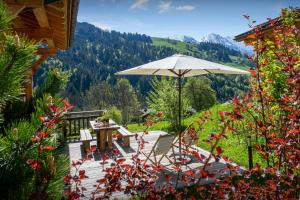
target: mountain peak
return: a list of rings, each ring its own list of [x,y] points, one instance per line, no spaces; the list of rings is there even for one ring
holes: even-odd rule
[[[251,47],[244,45],[245,44],[241,42],[237,42],[232,39],[234,38],[230,36],[224,37],[218,34],[214,33],[211,33],[205,36],[200,39],[200,42],[207,42],[212,43],[221,44],[228,48],[239,51],[246,54],[253,54],[252,49]]]
[[[190,36],[184,35],[174,35],[167,38],[170,39],[179,41],[189,43],[195,44],[199,43],[196,39]]]

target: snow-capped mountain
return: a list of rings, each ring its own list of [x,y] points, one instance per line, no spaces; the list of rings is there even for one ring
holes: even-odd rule
[[[182,35],[175,35],[168,37],[170,39],[184,42],[194,44],[198,44],[199,42],[197,40],[190,36]]]
[[[253,54],[252,49],[251,47],[244,45],[244,43],[242,42],[237,42],[232,39],[234,38],[229,36],[225,37],[224,37],[214,33],[211,33],[201,38],[199,42],[207,42],[221,44],[231,49],[236,50],[249,55]]]

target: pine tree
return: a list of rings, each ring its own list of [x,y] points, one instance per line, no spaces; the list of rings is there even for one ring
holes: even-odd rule
[[[34,53],[36,49],[35,43],[24,36],[17,35],[10,31],[11,25],[13,18],[9,16],[8,9],[1,0],[0,5],[0,121],[3,120],[2,113],[6,103],[13,101],[20,100],[21,94],[23,91],[23,87],[26,81],[27,72],[30,70],[31,65],[36,57]]]

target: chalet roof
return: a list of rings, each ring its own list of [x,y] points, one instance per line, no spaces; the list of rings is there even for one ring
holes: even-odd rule
[[[56,49],[67,49],[71,44],[73,37],[76,22],[79,0],[4,0],[12,14],[17,18],[14,19],[13,26],[14,30],[18,33],[22,33],[26,34],[30,38],[31,38],[48,45],[48,53],[54,54],[56,51]]]
[[[33,63],[28,73],[28,80],[29,80],[25,86],[25,95],[28,100],[32,98],[33,89],[32,86],[32,77],[37,71],[39,67],[48,57],[50,55],[56,54],[58,48],[64,50],[70,47],[72,41],[76,23],[79,0],[3,0],[7,5],[9,10],[14,17],[13,26],[14,31],[19,34],[24,34],[40,43],[42,47],[37,50],[36,54],[39,55],[39,59]]]
[[[260,27],[260,30],[265,34],[263,35],[268,35],[272,33],[272,27],[276,26],[280,26],[282,24],[282,20],[281,22],[280,17],[276,17],[278,18],[273,19],[274,23],[271,23],[270,21],[262,23],[262,24],[256,26],[256,27]],[[253,32],[253,29],[243,33],[236,36],[235,36],[234,40],[239,41],[237,42],[244,41],[246,42],[246,43],[251,40],[251,37],[254,31]],[[297,21],[295,25],[300,29],[300,21]],[[294,11],[300,13],[300,9],[299,8],[295,8]]]

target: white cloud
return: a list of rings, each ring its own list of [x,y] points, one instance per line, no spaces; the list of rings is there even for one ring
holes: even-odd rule
[[[146,5],[149,0],[134,0],[134,2],[130,7],[131,10],[138,9],[143,9],[147,6]]]
[[[176,10],[187,11],[191,11],[195,9],[195,6],[189,5],[184,5],[176,7]]]
[[[172,8],[172,2],[170,1],[162,1],[159,5],[158,7],[159,11],[159,13],[163,13],[166,12]]]
[[[89,22],[99,28],[101,28],[101,29],[109,31],[113,29],[113,26],[99,22]]]

